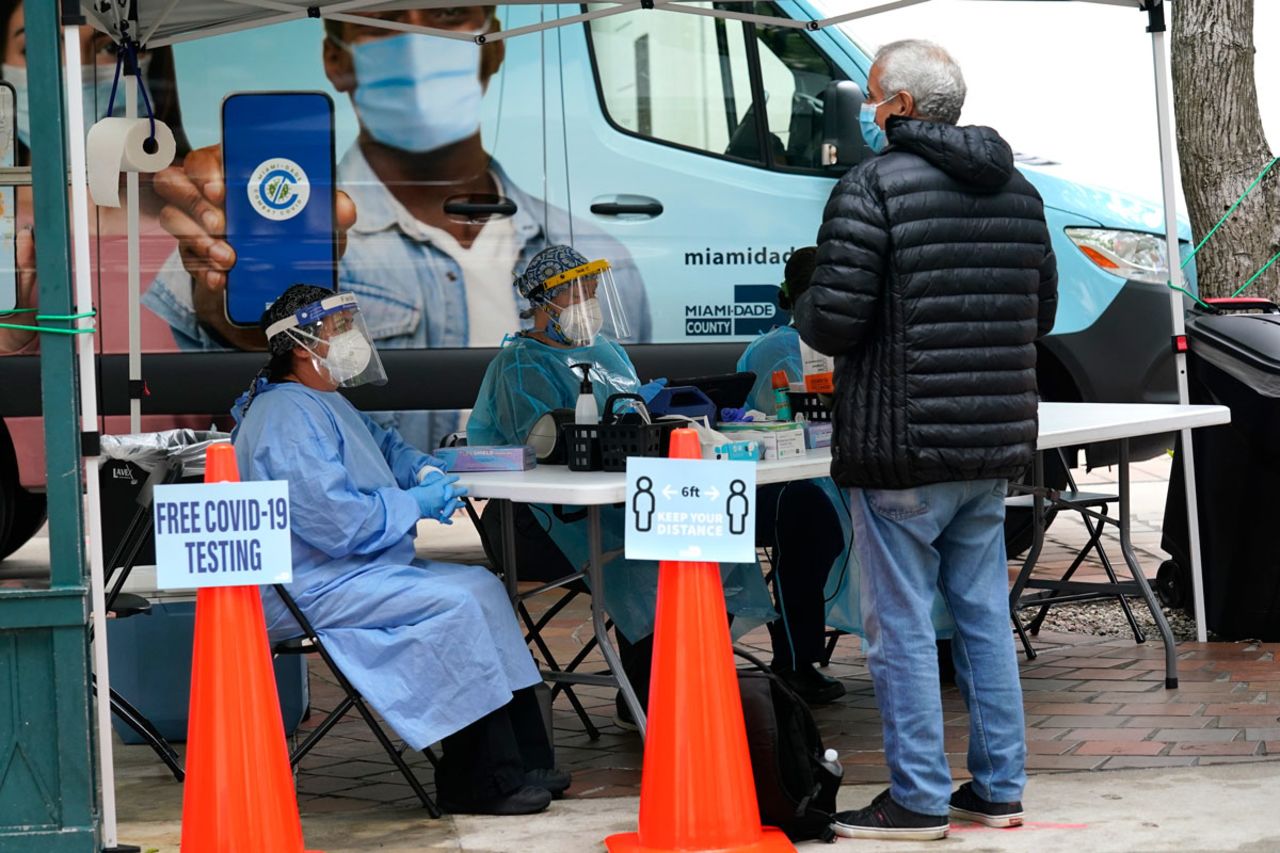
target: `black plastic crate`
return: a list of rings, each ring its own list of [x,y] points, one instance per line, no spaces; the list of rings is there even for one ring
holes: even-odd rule
[[[804,392],[789,392],[789,396],[793,417],[797,419],[801,417],[808,422],[830,422],[832,418],[831,412],[827,405],[826,400],[830,396]]]

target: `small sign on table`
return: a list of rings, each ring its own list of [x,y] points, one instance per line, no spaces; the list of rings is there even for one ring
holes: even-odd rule
[[[153,504],[158,588],[187,588],[264,585],[292,582],[288,481],[203,483],[156,486]]]
[[[635,457],[627,459],[625,555],[630,559],[752,563],[755,559],[755,501],[756,467],[755,462],[689,460]]]

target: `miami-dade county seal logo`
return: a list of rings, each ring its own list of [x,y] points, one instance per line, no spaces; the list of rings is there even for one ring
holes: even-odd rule
[[[247,187],[247,193],[251,206],[264,218],[276,221],[283,221],[294,217],[304,209],[309,199],[310,187],[306,172],[295,162],[286,158],[271,158],[261,163],[251,174]]]

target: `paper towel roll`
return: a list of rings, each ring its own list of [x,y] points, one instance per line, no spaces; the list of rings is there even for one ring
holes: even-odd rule
[[[122,172],[137,172],[154,173],[170,165],[175,155],[176,145],[172,132],[162,121],[155,121],[155,142],[151,147],[146,144],[151,134],[151,120],[144,118],[107,117],[97,122],[89,129],[86,141],[86,161],[90,191],[95,203],[102,206],[120,207],[119,177]]]

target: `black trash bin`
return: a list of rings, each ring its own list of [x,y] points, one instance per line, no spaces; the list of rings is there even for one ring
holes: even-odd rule
[[[1192,430],[1205,591],[1206,628],[1223,639],[1280,640],[1280,497],[1280,335],[1280,307],[1261,299],[1213,300],[1211,309],[1195,307],[1187,317],[1189,395],[1191,403],[1225,405],[1232,410],[1231,424]],[[1185,484],[1179,444],[1170,481],[1163,528],[1163,547],[1173,559],[1161,566],[1157,586],[1166,604],[1191,609],[1192,600]]]

